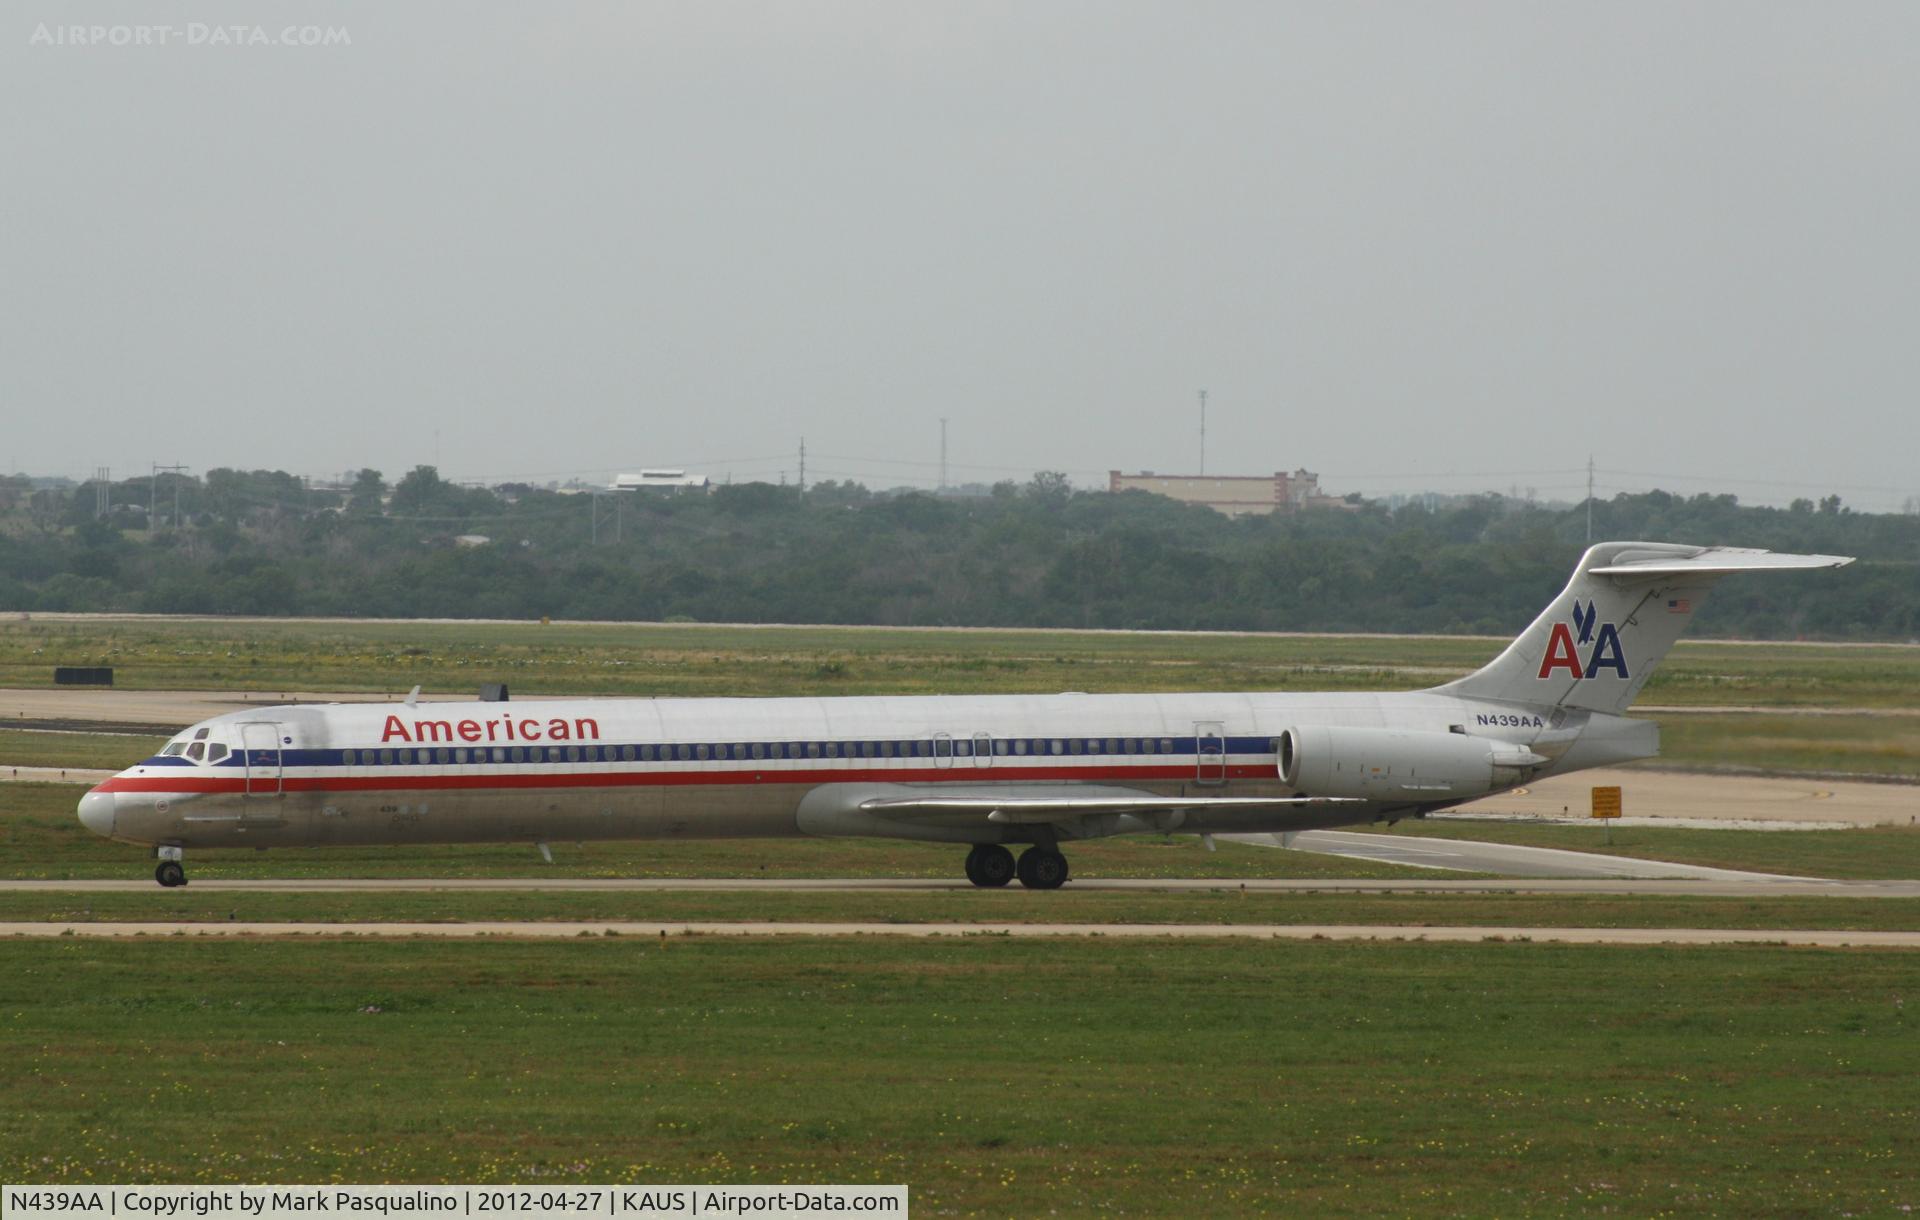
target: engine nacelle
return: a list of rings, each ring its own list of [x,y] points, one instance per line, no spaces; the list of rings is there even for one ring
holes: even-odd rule
[[[1446,801],[1478,796],[1511,785],[1525,768],[1543,764],[1549,760],[1517,744],[1457,733],[1390,729],[1302,726],[1287,729],[1280,738],[1278,760],[1280,779],[1302,795],[1424,802]]]

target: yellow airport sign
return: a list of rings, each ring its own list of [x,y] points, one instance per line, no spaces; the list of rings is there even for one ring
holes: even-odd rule
[[[1622,789],[1618,786],[1596,786],[1591,789],[1592,810],[1591,817],[1595,819],[1616,819],[1622,816]]]

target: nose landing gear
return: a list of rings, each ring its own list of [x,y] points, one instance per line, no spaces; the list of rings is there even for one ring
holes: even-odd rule
[[[182,848],[175,846],[162,846],[156,849],[160,861],[155,870],[155,881],[164,888],[172,888],[187,885],[187,880],[182,861],[183,855]]]

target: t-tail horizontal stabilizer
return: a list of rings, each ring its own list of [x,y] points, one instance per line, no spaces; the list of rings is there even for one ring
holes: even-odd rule
[[[1800,570],[1839,567],[1851,562],[1851,557],[1776,553],[1763,550],[1641,542],[1608,542],[1590,546],[1565,589],[1509,647],[1483,669],[1436,690],[1456,696],[1620,714],[1631,703],[1720,578],[1736,572]]]

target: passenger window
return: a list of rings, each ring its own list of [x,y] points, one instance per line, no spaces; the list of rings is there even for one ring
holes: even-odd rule
[[[692,751],[690,746],[682,744],[675,747],[675,757],[680,761],[688,761],[692,756]]]
[[[1063,751],[1063,743],[1057,739],[1051,739],[1049,742],[1049,752],[1054,755],[1060,755]]]
[[[835,742],[830,742],[825,744],[825,756],[829,758],[834,758],[838,757],[839,751],[839,745]]]
[[[491,752],[492,756],[492,762],[497,763],[501,763],[505,761],[506,755],[506,750],[502,747],[494,747]]]
[[[630,762],[635,760],[635,748],[631,745],[625,745],[620,748],[621,761]]]
[[[379,765],[391,765],[393,761],[393,751],[390,749],[383,749],[379,751]]]
[[[436,761],[443,766],[449,763],[451,759],[451,754],[448,748],[444,747],[440,747],[436,752]]]
[[[765,754],[765,748],[763,743],[753,743],[751,747],[751,754],[754,759],[762,759]]]
[[[1006,756],[1009,751],[1009,743],[1003,739],[996,739],[993,744],[993,751],[996,756]]]
[[[348,767],[352,767],[356,765],[356,751],[351,749],[343,750],[342,757],[343,764]]]
[[[808,758],[816,758],[820,757],[820,745],[817,743],[807,743],[806,750]]]
[[[1160,748],[1159,752],[1165,754],[1171,754],[1174,752],[1172,739],[1162,739],[1160,742]]]
[[[972,753],[972,743],[965,739],[955,740],[953,747],[954,754],[959,757],[969,757]]]
[[[1120,754],[1120,745],[1118,739],[1109,738],[1106,742],[1106,747],[1105,752],[1110,755]]]

